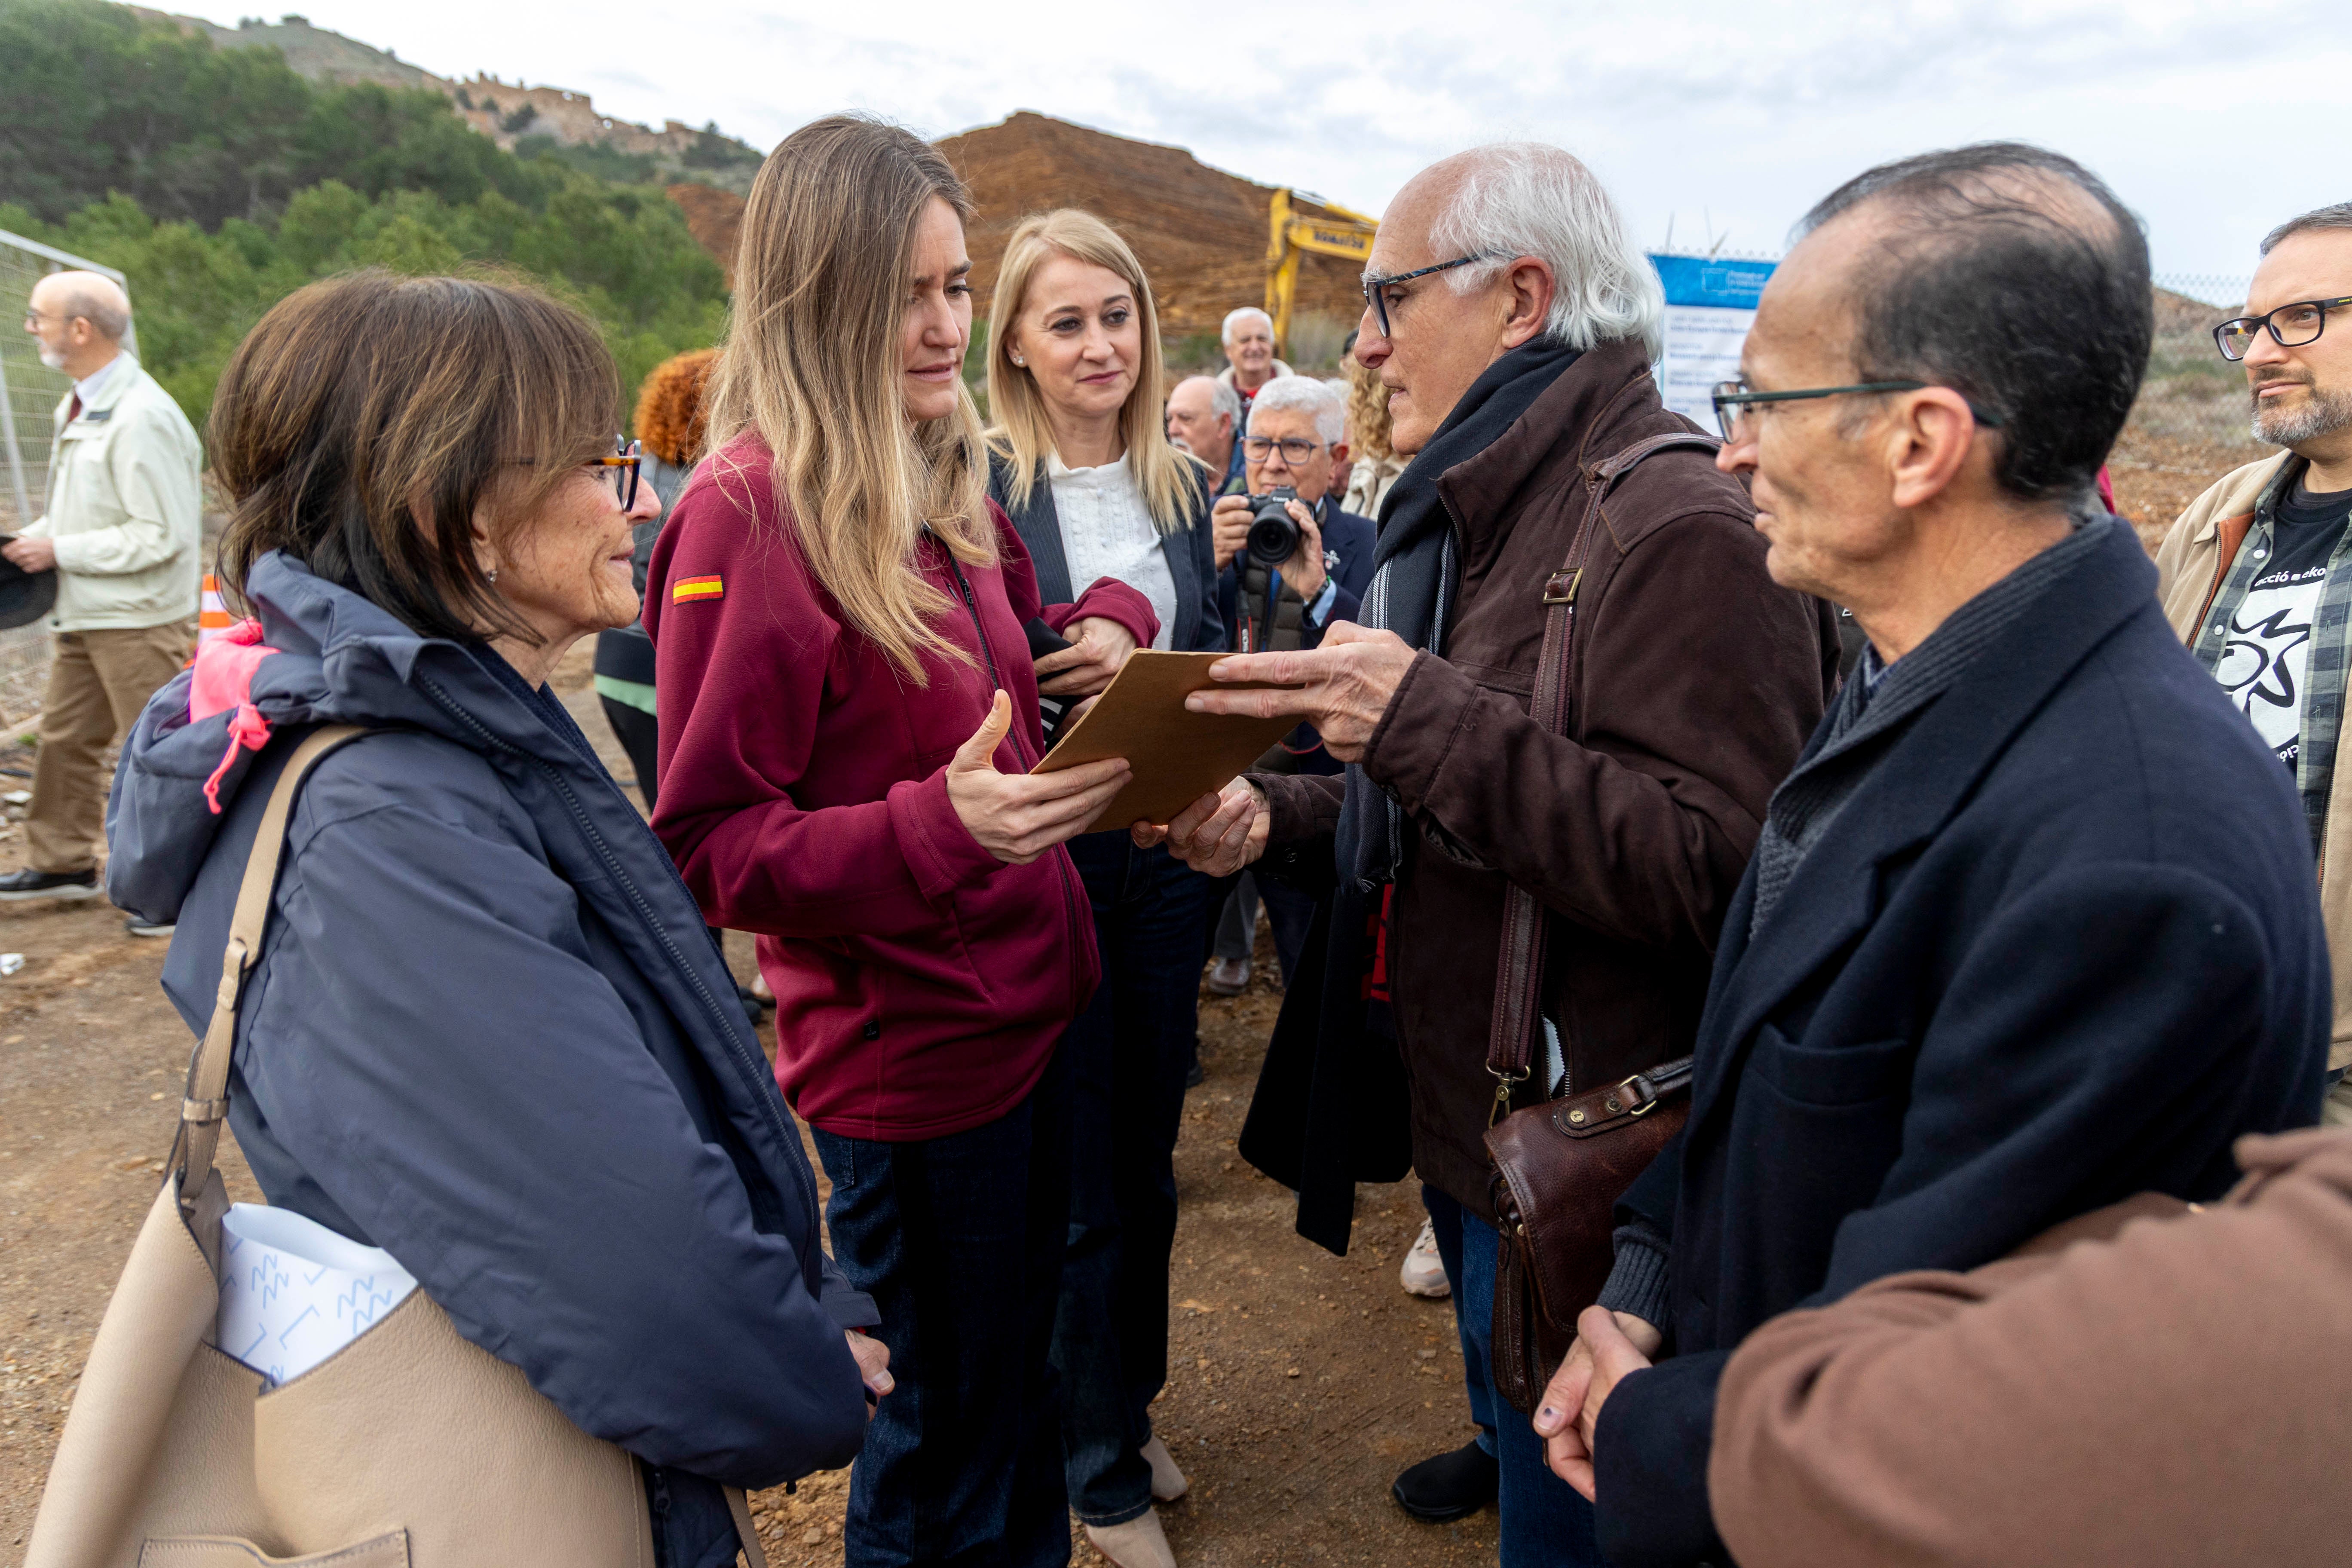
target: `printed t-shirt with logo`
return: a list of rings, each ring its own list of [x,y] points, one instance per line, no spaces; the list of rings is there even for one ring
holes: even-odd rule
[[[2217,679],[2292,773],[2296,766],[2314,618],[2328,565],[2352,514],[2352,489],[2314,493],[2300,482],[2275,507],[2273,555],[2250,585],[2230,621],[2227,641],[2216,668]]]

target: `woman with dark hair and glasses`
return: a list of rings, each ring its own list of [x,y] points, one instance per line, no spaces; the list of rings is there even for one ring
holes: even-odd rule
[[[193,1028],[208,1019],[237,891],[275,780],[299,737],[324,721],[370,730],[320,762],[297,797],[266,933],[238,1022],[226,1116],[265,1194],[285,1217],[389,1255],[470,1342],[520,1368],[566,1418],[641,1462],[652,1561],[679,1565],[732,1562],[738,1538],[723,1487],[772,1487],[856,1456],[871,1392],[887,1392],[887,1352],[856,1331],[878,1320],[823,1252],[812,1169],[689,894],[546,679],[578,638],[635,618],[630,524],[655,509],[633,453],[615,450],[615,371],[590,322],[539,293],[499,283],[364,272],[310,286],[276,306],[241,345],[218,384],[209,445],[233,505],[219,575],[251,615],[151,700],[127,744],[110,822],[110,897],[130,910],[178,924],[163,984]]]

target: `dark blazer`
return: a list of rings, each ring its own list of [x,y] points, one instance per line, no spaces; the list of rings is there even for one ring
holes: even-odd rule
[[[1326,501],[1318,524],[1327,552],[1339,559],[1329,574],[1337,589],[1333,603],[1322,627],[1302,627],[1302,646],[1310,647],[1318,645],[1323,632],[1332,622],[1359,620],[1362,595],[1370,588],[1378,526],[1370,519],[1341,510],[1336,502]],[[1230,641],[1240,624],[1238,575],[1234,560],[1218,563],[1217,590],[1220,613]]]
[[[1209,515],[1213,501],[1205,478],[1197,468],[1187,527],[1179,532],[1160,534],[1160,543],[1175,587],[1176,612],[1169,647],[1173,651],[1223,651],[1228,645],[1215,591],[1216,579]],[[1076,591],[1087,585],[1071,584],[1050,482],[1040,473],[1025,507],[1015,509],[1009,492],[1009,463],[992,451],[989,494],[1006,513],[1029,552],[1043,602],[1048,605],[1073,602]]]
[[[1328,572],[1335,590],[1331,605],[1320,626],[1301,625],[1301,647],[1316,647],[1331,623],[1359,620],[1363,593],[1368,591],[1372,574],[1377,529],[1371,520],[1344,510],[1327,500],[1318,524],[1327,553],[1338,559]],[[1322,748],[1318,734],[1310,724],[1301,723],[1285,740],[1296,773],[1337,774],[1343,766]],[[1221,563],[1217,581],[1218,603],[1230,646],[1237,637],[1242,616],[1238,574],[1234,561]]]
[[[1767,1319],[1907,1269],[1970,1269],[2005,1255],[2052,1226],[2144,1190],[2209,1200],[2232,1184],[2232,1140],[2312,1123],[2318,1110],[2331,1019],[2329,972],[2308,835],[2290,779],[2169,630],[2154,597],[2155,572],[2128,526],[2102,521],[2108,537],[1979,653],[1882,760],[1795,872],[1772,915],[1751,942],[1752,868],[1728,910],[1700,1032],[1691,1121],[1623,1202],[1672,1237],[1671,1360],[1624,1379],[1605,1406],[1597,1441],[1601,1545],[1623,1568],[1723,1556],[1707,1506],[1706,1471],[1717,1379],[1731,1349]]]

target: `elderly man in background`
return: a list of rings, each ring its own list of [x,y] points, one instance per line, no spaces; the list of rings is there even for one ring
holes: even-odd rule
[[[1317,647],[1330,626],[1357,618],[1372,571],[1376,530],[1370,520],[1347,512],[1328,498],[1330,472],[1346,459],[1344,402],[1325,383],[1294,375],[1269,384],[1253,402],[1244,447],[1246,494],[1228,494],[1212,511],[1213,548],[1220,567],[1219,601],[1237,650]],[[1249,984],[1257,908],[1265,901],[1286,986],[1297,970],[1318,901],[1314,892],[1243,872],[1220,909],[1207,986],[1218,995],[1239,995]],[[1255,515],[1249,497],[1265,497],[1280,487],[1297,492],[1286,507],[1297,530],[1297,549],[1278,564],[1255,560],[1245,548]],[[1336,774],[1342,770],[1309,725],[1302,724],[1261,759],[1260,767],[1282,773]]]
[[[121,344],[131,323],[129,300],[118,284],[100,274],[71,270],[48,276],[34,286],[25,321],[44,363],[72,377],[74,388],[58,408],[44,515],[0,549],[0,553],[25,572],[57,571],[56,648],[39,726],[25,868],[0,879],[0,900],[96,895],[95,847],[103,827],[108,752],[153,693],[184,666],[194,647],[201,573],[201,444],[177,404]],[[169,935],[171,927],[132,918],[127,927],[135,935]]]
[[[1221,341],[1229,365],[1214,378],[1235,393],[1240,405],[1236,431],[1246,429],[1249,406],[1257,391],[1270,381],[1295,374],[1289,365],[1276,357],[1273,320],[1263,309],[1244,306],[1229,312],[1222,326]],[[1237,446],[1229,461],[1228,479],[1242,477],[1242,458]]]
[[[1180,814],[1166,830],[1176,851],[1212,875],[1257,862],[1265,873],[1337,885],[1281,1016],[1241,1145],[1245,1158],[1300,1190],[1298,1229],[1335,1251],[1347,1247],[1356,1180],[1392,1181],[1417,1170],[1450,1275],[1478,1441],[1405,1471],[1393,1493],[1422,1518],[1446,1517],[1498,1496],[1504,1568],[1598,1561],[1590,1507],[1549,1470],[1529,1422],[1507,1408],[1492,1379],[1497,1237],[1484,1134],[1499,1107],[1530,1106],[1680,1058],[1691,1049],[1718,926],[1751,852],[1768,800],[1822,714],[1835,641],[1821,605],[1771,582],[1743,487],[1711,464],[1712,441],[1664,407],[1650,372],[1663,330],[1663,289],[1605,190],[1580,162],[1554,146],[1509,143],[1452,156],[1412,178],[1387,209],[1370,256],[1356,356],[1388,387],[1395,449],[1413,458],[1388,498],[1361,625],[1335,625],[1317,648],[1221,660],[1218,677],[1297,683],[1297,691],[1202,692],[1187,700],[1198,710],[1295,715],[1314,724],[1344,777],[1252,774]],[[1499,1085],[1487,1068],[1499,962],[1521,948],[1505,917],[1515,908],[1535,982],[1515,1048],[1531,1051],[1528,1071]],[[1569,563],[1580,567],[1563,724],[1530,716],[1551,599]],[[1604,511],[1590,507],[1586,464],[1619,465]]]
[[[2326,956],[2307,831],[2279,763],[2170,633],[2153,595],[2156,574],[2132,531],[2099,503],[2095,479],[2136,398],[2154,333],[2147,249],[2140,225],[2099,179],[2062,155],[2012,142],[1928,153],[1870,170],[1822,199],[1765,289],[1736,381],[1717,390],[1727,472],[1748,472],[1773,578],[1852,608],[1869,645],[1798,766],[1774,794],[1753,863],[1729,910],[1696,1043],[1688,1122],[1621,1200],[1615,1269],[1535,1416],[1558,1472],[1598,1498],[1601,1542],[1621,1568],[1728,1560],[1708,1504],[1709,1443],[1726,1362],[1767,1319],[1909,1270],[1977,1268],[2065,1221],[2145,1190],[2198,1202],[2229,1189],[2236,1139],[2308,1124],[2317,1113],[2330,1017]]]
[[[2347,628],[2352,618],[2352,202],[2311,211],[2276,228],[2263,241],[2244,315],[2215,329],[2220,353],[2242,363],[2249,383],[2253,436],[2286,450],[2226,475],[2185,511],[2158,550],[2159,593],[2168,621],[2294,778],[2319,859],[2321,903],[2330,933],[2335,997],[2326,1121],[2352,1126],[2352,1090],[2343,1080],[2352,1059],[2352,769],[2336,766],[2347,680]]]
[[[1203,462],[1221,493],[1233,493],[1243,482],[1233,471],[1242,425],[1242,403],[1239,395],[1226,382],[1209,376],[1192,376],[1179,383],[1168,397],[1166,421],[1168,437]]]

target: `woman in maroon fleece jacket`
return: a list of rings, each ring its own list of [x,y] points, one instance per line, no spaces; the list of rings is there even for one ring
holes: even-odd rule
[[[1096,691],[1158,624],[1143,595],[1105,579],[1067,605],[1045,607],[1020,539],[987,497],[978,417],[960,375],[971,323],[965,189],[940,153],[905,131],[839,116],[795,132],[759,172],[744,216],[730,336],[712,394],[711,456],[681,497],[653,558],[645,624],[656,644],[661,765],[656,828],[712,922],[757,933],[759,962],[777,997],[778,1081],[814,1136],[834,1190],[827,1209],[837,1261],[878,1307],[898,1389],[877,1412],[853,1483],[845,1545],[850,1565],[973,1557],[1012,1564],[1065,1563],[1069,1533],[1046,1363],[1067,1217],[1068,1100],[1056,1046],[1098,976],[1089,905],[1063,843],[1087,826],[1128,776],[1120,761],[1031,777],[1041,752],[1037,685],[1024,626],[1039,616],[1078,645],[1053,658],[1057,689]]]

